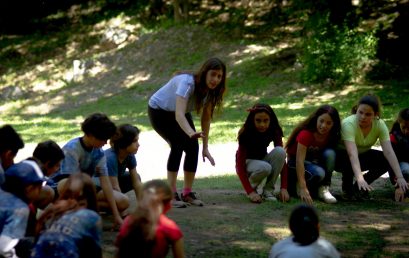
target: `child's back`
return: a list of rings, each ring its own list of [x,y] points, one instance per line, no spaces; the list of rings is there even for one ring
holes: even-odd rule
[[[35,258],[54,257],[85,257],[83,258],[101,257],[101,241],[100,236],[102,231],[101,226],[102,221],[99,215],[94,211],[87,209],[82,209],[67,213],[52,223],[50,227],[46,231],[41,234],[31,256]]]

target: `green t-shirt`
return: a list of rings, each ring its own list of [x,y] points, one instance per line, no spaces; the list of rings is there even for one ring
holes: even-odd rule
[[[359,154],[368,151],[376,142],[379,138],[380,142],[381,142],[390,140],[389,136],[389,132],[387,127],[385,123],[382,119],[374,119],[372,123],[372,128],[368,135],[364,137],[362,132],[359,127],[358,122],[356,115],[352,115],[342,120],[341,129],[342,141],[348,141],[355,142]],[[343,142],[340,147],[345,149]]]

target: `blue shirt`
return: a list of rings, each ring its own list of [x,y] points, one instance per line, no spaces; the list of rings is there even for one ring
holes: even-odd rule
[[[135,156],[131,154],[127,156],[123,162],[121,163],[118,161],[117,154],[113,148],[108,148],[110,149],[105,150],[106,162],[107,160],[108,175],[114,177],[120,177],[124,175],[127,167],[129,171],[130,170],[135,169],[137,164]]]
[[[33,247],[32,257],[37,258],[52,257],[59,258],[63,257],[68,258],[87,257],[102,257],[101,245],[102,223],[100,216],[94,211],[87,209],[81,209],[76,211],[67,213],[51,224],[40,236],[34,248]]]
[[[69,141],[62,149],[65,155],[65,157],[61,164],[60,171],[56,174],[72,174],[78,172],[84,172],[88,174],[92,177],[94,175],[98,177],[101,176],[106,176],[108,175],[106,163],[106,158],[102,149],[103,148],[94,148],[90,150],[87,150],[80,140],[82,138],[76,138]]]
[[[126,157],[122,163],[118,162],[117,154],[113,148],[108,148],[110,149],[105,150],[105,154],[107,165],[108,172],[108,176],[115,177],[122,177],[125,173],[127,168],[130,170],[135,169],[137,164],[135,156],[131,154]],[[93,182],[94,180],[95,185],[101,187],[99,178],[93,177]]]
[[[22,239],[25,235],[27,225],[29,216],[29,208],[27,204],[22,200],[16,196],[8,192],[4,191],[0,188],[0,235],[5,236],[15,239]]]

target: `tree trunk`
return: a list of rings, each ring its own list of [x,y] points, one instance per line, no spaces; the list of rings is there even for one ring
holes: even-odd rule
[[[189,4],[188,0],[173,0],[174,14],[174,18],[177,23],[183,23],[187,21],[188,20]]]

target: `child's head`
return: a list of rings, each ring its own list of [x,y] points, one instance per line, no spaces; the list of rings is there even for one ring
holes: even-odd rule
[[[123,124],[118,127],[114,136],[110,139],[110,143],[111,145],[116,151],[121,150],[125,150],[130,154],[134,154],[138,151],[139,145],[139,138],[140,130],[136,127],[132,125],[128,124]]]
[[[98,147],[99,144],[101,148],[107,141],[109,139],[114,135],[116,131],[116,127],[114,123],[104,114],[100,113],[94,113],[87,117],[81,125],[81,128],[85,135],[94,139],[95,141],[94,147]]]
[[[341,126],[339,113],[336,108],[330,105],[323,105],[319,107],[295,128],[291,134],[288,139],[287,146],[294,144],[297,136],[300,131],[305,129],[313,132],[317,132],[322,135],[329,135],[329,144],[332,145],[336,144],[338,142],[340,135],[340,130]]]
[[[85,207],[92,210],[97,211],[97,204],[96,191],[95,186],[91,178],[88,174],[79,172],[80,173],[75,173],[70,175],[70,176],[66,182],[63,187],[60,195],[58,200],[68,200],[72,199],[77,201],[81,207]]]
[[[316,131],[321,134],[325,134],[329,133],[333,130],[339,132],[340,128],[340,118],[337,109],[329,105],[323,105],[318,108],[315,112],[313,112],[307,120],[308,121],[307,128],[313,131]]]
[[[282,128],[279,124],[277,117],[273,110],[270,106],[266,104],[258,103],[248,110],[249,113],[243,126],[239,132],[239,137],[243,132],[254,133],[266,133],[270,135],[278,134],[281,136],[283,136]]]
[[[144,190],[142,199],[133,213],[125,219],[126,228],[122,228],[116,240],[116,246],[118,247],[117,254],[117,258],[133,257],[133,251],[138,249],[138,257],[151,257],[155,242],[157,225],[162,212],[162,207],[170,206],[170,202],[172,198],[172,192],[167,182],[160,180],[152,180],[145,183],[143,188]]]
[[[44,176],[40,168],[36,162],[32,160],[26,160],[13,165],[5,171],[5,182],[2,187],[6,191],[12,193],[27,203],[35,201],[39,197],[43,183],[45,182]]]
[[[6,169],[11,166],[14,162],[14,159],[19,149],[23,148],[24,147],[24,143],[19,134],[14,130],[12,126],[8,125],[5,125],[0,128],[0,163],[4,169]]]
[[[169,185],[166,181],[155,179],[157,180],[152,180],[145,183],[144,184],[143,188],[144,192],[152,192],[156,194],[160,201],[163,205],[163,213],[166,213],[170,208],[170,204],[173,197],[172,191]]]
[[[47,207],[40,217],[37,222],[36,229],[36,234],[40,234],[44,229],[46,224],[51,223],[59,218],[68,212],[73,212],[85,208],[97,211],[97,200],[95,187],[93,182],[91,178],[88,174],[79,172],[77,173],[71,174],[64,184],[60,195],[57,201],[51,205]]]
[[[313,207],[303,204],[294,208],[290,216],[289,222],[289,226],[292,233],[294,237],[294,241],[302,245],[308,245],[314,242],[318,239],[319,235],[319,219],[317,213]]]
[[[57,171],[59,170],[61,162],[64,158],[65,156],[62,150],[59,145],[55,142],[51,140],[47,140],[38,144],[33,153],[33,157],[40,161],[42,165],[43,172],[44,172],[46,176],[49,176],[53,174]]]
[[[377,96],[373,94],[368,94],[364,96],[358,101],[358,103],[352,109],[352,114],[355,114],[361,105],[366,105],[370,107],[374,113],[375,115],[380,117],[381,111],[381,102],[378,96]]]
[[[398,117],[394,125],[394,127],[396,123],[398,125],[400,130],[405,136],[409,136],[409,108],[404,108],[399,112]]]
[[[366,127],[372,124],[373,119],[377,118],[378,119],[380,118],[381,114],[381,102],[378,96],[370,94],[364,96],[359,100],[357,105],[355,105],[352,109],[352,114],[356,114],[358,121],[360,127]]]

